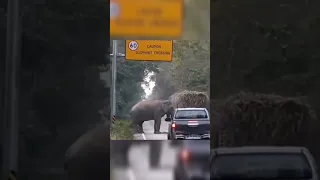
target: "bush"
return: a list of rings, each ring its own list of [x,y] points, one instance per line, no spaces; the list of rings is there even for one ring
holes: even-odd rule
[[[134,138],[132,130],[131,121],[127,120],[116,120],[114,124],[112,126],[110,132],[110,139],[113,140],[133,140]]]

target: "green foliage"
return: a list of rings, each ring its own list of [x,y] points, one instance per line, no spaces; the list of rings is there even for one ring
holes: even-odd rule
[[[209,93],[210,85],[210,41],[203,40],[195,41],[180,40],[176,40],[174,43],[174,58],[172,63],[164,63],[160,65],[160,72],[156,76],[156,86],[154,89],[153,94],[154,98],[165,99],[172,94],[177,91],[186,90],[203,91]]]
[[[191,0],[184,0],[184,21],[183,34],[182,39],[185,40],[195,39],[199,40],[210,39],[210,0],[201,0],[197,1]]]
[[[117,68],[118,69],[117,76],[117,114],[123,116],[128,115],[131,107],[135,104],[140,101],[144,95],[144,92],[141,85],[144,81],[144,79],[149,72],[157,71],[156,64],[147,62],[143,62],[129,61],[121,60],[123,61],[119,61]]]
[[[134,139],[132,131],[132,127],[131,122],[130,120],[122,120],[118,119],[120,120],[116,120],[114,124],[111,128],[110,132],[110,136],[111,140],[132,140]]]

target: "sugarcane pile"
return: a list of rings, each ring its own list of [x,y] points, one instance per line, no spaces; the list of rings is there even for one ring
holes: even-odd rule
[[[169,99],[175,108],[186,108],[190,107],[197,108],[207,108],[209,105],[209,99],[208,95],[204,92],[192,91],[183,91],[174,94],[169,97]]]
[[[213,136],[218,136],[214,143],[218,143],[221,146],[263,145],[305,145],[306,141],[310,139],[311,128],[316,124],[316,116],[314,111],[307,103],[303,103],[299,98],[290,98],[269,94],[255,94],[242,92],[228,98],[223,102],[215,106],[211,125],[215,132],[211,132]]]

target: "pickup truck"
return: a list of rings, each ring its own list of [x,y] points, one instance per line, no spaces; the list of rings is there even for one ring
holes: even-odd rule
[[[210,139],[210,118],[208,110],[205,108],[176,108],[172,117],[168,117],[164,120],[168,122],[169,122],[167,139],[170,140],[186,139],[190,139],[194,140],[197,139]]]

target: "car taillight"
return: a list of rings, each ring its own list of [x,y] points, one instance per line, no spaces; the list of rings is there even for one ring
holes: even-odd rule
[[[176,128],[176,124],[174,123],[173,122],[171,126],[173,127],[171,128]]]
[[[182,149],[180,152],[180,159],[184,162],[188,162],[190,159],[190,151],[186,149]]]

